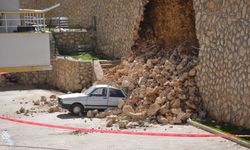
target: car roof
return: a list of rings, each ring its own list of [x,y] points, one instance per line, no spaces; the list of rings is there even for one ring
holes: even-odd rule
[[[105,84],[96,84],[98,85],[93,85],[97,88],[105,88],[109,87],[110,88],[119,89],[119,88]]]

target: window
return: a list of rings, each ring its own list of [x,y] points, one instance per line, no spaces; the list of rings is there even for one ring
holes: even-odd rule
[[[109,91],[109,96],[112,97],[125,97],[121,90],[115,89],[110,88]]]
[[[98,88],[94,90],[91,94],[93,96],[107,96],[107,89],[105,88]]]

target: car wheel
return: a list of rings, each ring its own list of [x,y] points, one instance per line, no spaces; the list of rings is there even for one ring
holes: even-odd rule
[[[83,113],[84,109],[82,105],[80,104],[73,104],[71,107],[70,112],[75,115],[81,115]]]

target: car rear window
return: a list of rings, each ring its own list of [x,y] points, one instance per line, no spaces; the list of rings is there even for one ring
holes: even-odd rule
[[[109,91],[109,96],[112,97],[125,97],[125,96],[121,90],[115,89],[110,88]]]

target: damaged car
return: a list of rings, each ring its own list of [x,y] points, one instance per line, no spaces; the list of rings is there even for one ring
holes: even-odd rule
[[[126,96],[123,90],[113,86],[103,84],[101,85],[94,85],[92,86],[88,89],[81,93],[68,94],[64,95],[58,96],[58,100],[59,106],[68,110],[73,114],[76,115],[81,115],[85,110],[94,109],[106,109],[110,107],[117,107],[118,105],[118,101],[124,99]]]

